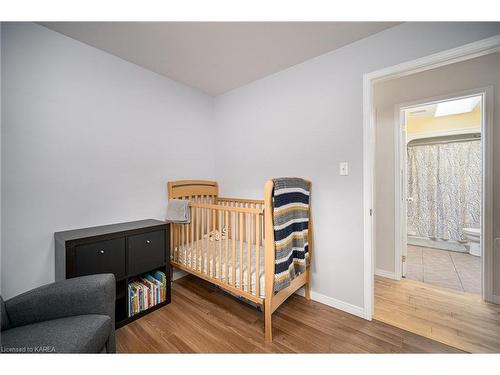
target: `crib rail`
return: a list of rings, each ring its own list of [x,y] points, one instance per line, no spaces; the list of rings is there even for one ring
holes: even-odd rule
[[[256,303],[262,303],[261,292],[260,273],[264,271],[259,259],[263,256],[264,236],[263,201],[211,197],[196,199],[190,198],[190,210],[191,222],[187,224],[172,224],[171,234],[171,263],[176,267],[182,269],[223,287],[230,292],[248,299]],[[252,284],[252,274],[255,274],[254,279]]]
[[[217,203],[223,205],[223,206],[240,207],[256,208],[263,209],[264,207],[264,201],[262,200],[248,199],[239,198],[235,198],[217,197],[216,199]]]

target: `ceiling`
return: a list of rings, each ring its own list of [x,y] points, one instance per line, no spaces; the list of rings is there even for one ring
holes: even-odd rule
[[[214,96],[218,95],[348,44],[394,26],[399,23],[381,22],[43,22],[44,26],[87,44],[105,51],[162,75],[196,88]]]

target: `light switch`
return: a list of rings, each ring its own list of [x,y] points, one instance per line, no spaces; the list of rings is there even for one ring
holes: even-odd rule
[[[348,174],[348,162],[340,162],[339,165],[339,174],[342,176],[347,176]]]

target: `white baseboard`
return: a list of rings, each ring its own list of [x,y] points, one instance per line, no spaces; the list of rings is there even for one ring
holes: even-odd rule
[[[174,281],[186,276],[189,275],[188,273],[182,270],[176,269],[173,270],[172,280]]]
[[[366,319],[366,314],[364,308],[347,303],[324,295],[311,290],[311,299],[315,301],[326,305],[343,311],[356,316]],[[304,288],[300,288],[296,293],[304,297]]]
[[[500,304],[500,295],[492,295],[492,302],[496,304]]]
[[[396,273],[380,269],[376,269],[375,271],[375,275],[383,277],[392,279],[396,279],[395,274]]]

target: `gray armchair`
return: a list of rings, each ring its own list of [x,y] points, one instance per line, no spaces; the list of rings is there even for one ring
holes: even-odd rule
[[[116,353],[115,340],[115,279],[113,274],[100,274],[68,279],[43,286],[12,298],[4,302],[0,296],[1,322],[0,344],[3,353],[35,353],[39,352],[60,353]]]

